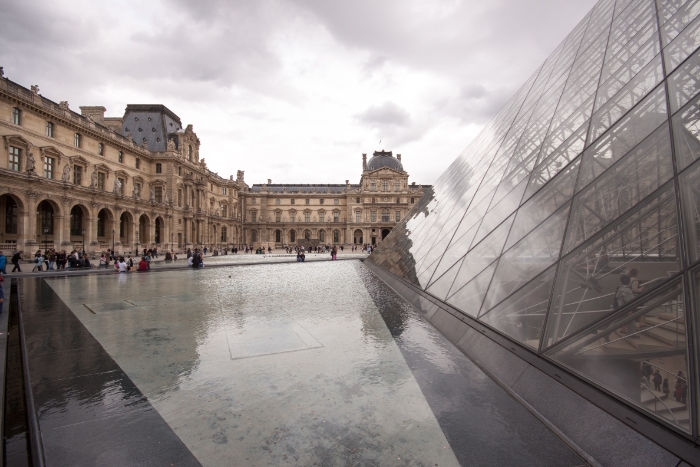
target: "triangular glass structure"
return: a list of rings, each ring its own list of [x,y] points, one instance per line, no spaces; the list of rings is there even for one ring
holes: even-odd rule
[[[374,253],[368,258],[493,329],[535,351],[555,357],[609,322],[620,328],[633,303],[655,305],[638,318],[641,327],[665,318],[658,306],[695,311],[682,317],[689,329],[700,329],[699,294],[680,288],[680,284],[695,284],[695,271],[700,269],[700,47],[700,3],[694,0],[600,0],[442,175]],[[595,364],[603,375],[610,367],[606,357],[576,371],[649,411],[636,387],[630,392],[596,376]],[[645,361],[660,362],[668,352],[686,353],[680,346],[671,351],[665,346],[652,346],[619,364],[626,375],[639,374]],[[652,414],[681,430],[695,425],[661,415],[658,403]],[[700,385],[694,367],[687,379],[690,393]],[[679,295],[669,302],[654,304],[658,297],[675,290]],[[624,285],[625,304],[617,303],[618,288]],[[686,410],[675,406],[669,413],[675,415]],[[633,349],[637,338],[625,339]],[[561,363],[574,367],[563,355]],[[672,392],[676,377],[669,377]]]

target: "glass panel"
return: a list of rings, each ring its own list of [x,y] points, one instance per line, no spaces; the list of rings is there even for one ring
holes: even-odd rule
[[[528,198],[542,186],[557,174],[561,169],[565,167],[580,154],[584,147],[588,126],[588,122],[586,122],[565,142],[534,169],[529,182],[530,185],[527,190],[524,199]]]
[[[698,17],[677,36],[664,50],[664,58],[666,65],[666,72],[669,73],[675,69],[679,65],[700,46],[700,17]]]
[[[507,250],[553,213],[566,202],[570,200],[573,194],[573,190],[578,172],[580,158],[571,164],[554,179],[518,210],[515,221],[508,238],[505,248]]]
[[[592,118],[591,129],[591,141],[596,139],[611,126],[630,109],[636,105],[641,99],[663,79],[663,73],[660,55],[651,62],[620,90],[615,96],[596,112]],[[602,88],[597,95],[601,95]]]
[[[477,316],[497,264],[495,261],[468,283],[447,299],[447,303],[457,308],[467,314],[473,317]]]
[[[483,310],[488,310],[550,266],[558,259],[561,245],[568,216],[570,204],[567,204],[500,257],[497,269],[483,305]]]
[[[466,259],[454,283],[453,292],[458,289],[471,280],[486,267],[498,258],[501,253],[514,217],[512,216],[503,223],[480,243],[473,248],[465,257]]]
[[[674,116],[672,121],[674,136],[676,158],[679,172],[681,171],[700,157],[700,97],[689,104]]]
[[[518,341],[538,350],[543,327],[545,320],[556,269],[556,265],[550,268],[486,314],[479,317],[480,320]]]
[[[692,264],[700,258],[700,163],[696,163],[695,165],[682,174],[680,178],[681,194],[687,232],[688,255]]]
[[[589,379],[634,404],[651,415],[684,431],[690,432],[690,423],[688,371],[685,308],[682,281],[677,281],[640,300],[636,300],[557,349],[548,352],[549,356]]]
[[[434,275],[435,279],[439,277],[456,262],[462,258],[469,250],[474,236],[478,229],[479,225],[478,223],[472,227],[472,228],[459,238],[455,235],[450,246],[442,257],[439,265],[436,269]]]
[[[577,192],[600,175],[615,162],[619,160],[641,141],[661,125],[666,119],[666,108],[663,87],[659,87],[653,94],[648,97],[622,120],[593,145],[586,149],[583,159],[581,173],[577,185]]]
[[[671,112],[674,113],[694,97],[700,92],[700,49],[687,61],[674,72],[667,80],[669,89],[669,93]]]
[[[629,153],[594,182],[576,196],[572,216],[565,246],[566,253],[594,235],[611,222],[633,207],[671,178],[673,174],[668,126],[665,125]],[[611,162],[607,160],[603,162],[596,158],[595,163],[602,166]]]
[[[463,260],[456,264],[451,268],[437,280],[430,285],[426,290],[427,292],[432,294],[441,300],[445,300],[455,278],[459,270]]]
[[[618,287],[622,285],[623,276],[628,278],[638,276],[639,286],[634,286],[632,292],[639,295],[651,291],[681,268],[678,246],[678,231],[674,187],[670,183],[661,193],[621,221],[610,227],[595,240],[574,252],[561,262],[550,315],[545,346],[550,346],[587,325],[613,311]]]
[[[656,31],[656,21],[652,19],[626,44],[618,51],[614,55],[608,54],[607,62],[601,78],[601,82],[605,82],[623,67],[640,69],[661,51]]]
[[[665,46],[679,35],[700,13],[700,1],[694,0],[687,2],[681,7],[676,10],[673,16],[667,19],[663,24],[661,37]],[[675,2],[667,2],[671,4]]]
[[[527,185],[528,180],[524,178],[517,187],[512,190],[505,198],[488,212],[484,217],[474,241],[476,243],[478,242],[496,228],[503,220],[514,212],[520,204],[523,193]]]

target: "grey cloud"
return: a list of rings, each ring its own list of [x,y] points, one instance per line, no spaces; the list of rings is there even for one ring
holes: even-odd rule
[[[392,102],[387,101],[379,105],[371,106],[364,111],[354,116],[359,122],[372,127],[402,127],[408,125],[411,119],[409,113],[404,109]]]

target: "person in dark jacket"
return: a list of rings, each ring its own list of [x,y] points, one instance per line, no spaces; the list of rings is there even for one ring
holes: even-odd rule
[[[23,251],[17,251],[13,256],[11,260],[11,261],[14,266],[12,272],[22,272],[19,263],[20,260],[22,260],[22,255]]]

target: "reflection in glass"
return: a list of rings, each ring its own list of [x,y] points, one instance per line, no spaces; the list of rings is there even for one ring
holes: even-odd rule
[[[675,115],[672,120],[677,165],[680,172],[700,157],[700,96],[699,96]]]
[[[483,310],[488,310],[554,263],[558,259],[569,212],[570,202],[510,249],[502,255],[484,303]]]
[[[622,275],[628,275],[632,268],[636,270],[640,287],[633,287],[636,294],[648,293],[678,271],[681,267],[678,246],[678,232],[675,196],[672,184],[668,184],[661,192],[621,221],[610,227],[590,243],[583,246],[562,260],[551,307],[545,347],[550,346],[596,320],[605,316],[613,311],[617,291],[622,284]]]
[[[685,221],[687,233],[686,237],[689,258],[692,264],[700,258],[700,162],[696,164],[683,173],[681,177],[681,191],[682,203],[685,215]]]
[[[691,24],[684,29],[664,50],[664,57],[667,73],[669,73],[673,70],[700,46],[700,17],[696,17]]]
[[[565,248],[567,253],[602,229],[606,225],[630,209],[672,177],[673,173],[668,125],[666,124],[606,171],[603,175],[576,196]],[[601,170],[612,163],[611,157],[602,157],[608,154],[591,154],[585,153],[579,180],[584,177],[587,156],[589,173]]]
[[[557,266],[553,266],[488,312],[479,316],[480,320],[518,341],[533,348],[538,349],[547,312],[551,290]]]
[[[447,300],[448,303],[473,317],[477,316],[481,307],[483,300],[496,267],[495,261],[464,286],[452,294]]]
[[[690,432],[690,413],[689,409],[690,391],[686,334],[685,308],[682,281],[678,279],[668,286],[646,296],[644,300],[636,300],[557,348],[548,352],[549,356],[656,417],[686,432]]]
[[[669,96],[671,112],[676,112],[700,92],[700,50],[696,52],[668,78]]]

